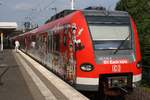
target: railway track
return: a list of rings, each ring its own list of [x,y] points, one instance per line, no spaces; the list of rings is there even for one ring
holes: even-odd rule
[[[148,92],[148,90],[142,87],[137,87],[139,88],[135,88],[132,93],[128,94],[124,96],[112,97],[101,97],[100,94],[99,96],[97,92],[81,92],[91,100],[150,100],[150,92]]]
[[[149,92],[145,89],[143,87],[139,87],[135,89],[134,89],[133,93],[129,94],[125,96],[126,100],[150,100],[150,92]]]

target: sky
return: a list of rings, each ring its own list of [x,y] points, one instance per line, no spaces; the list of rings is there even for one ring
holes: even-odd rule
[[[19,27],[23,27],[23,23],[26,21],[29,21],[35,24],[41,25],[42,24],[53,15],[57,12],[59,12],[65,9],[70,9],[71,7],[70,0],[0,0],[0,22],[17,22],[17,23]],[[108,10],[114,10],[116,3],[120,0],[75,0],[75,1],[74,5],[75,9],[83,9],[90,6],[102,6],[106,8]],[[56,11],[55,9],[56,7]]]

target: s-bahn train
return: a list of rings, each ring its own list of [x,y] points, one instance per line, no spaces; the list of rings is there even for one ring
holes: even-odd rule
[[[141,73],[142,70],[141,65],[141,58],[139,42],[138,35],[135,24],[133,20],[130,15],[126,12],[120,11],[113,11],[107,12],[109,11],[93,10],[65,10],[51,17],[51,19],[45,24],[35,29],[20,35],[12,38],[12,40],[19,40],[21,45],[21,49],[32,57],[45,65],[49,69],[66,81],[72,85],[78,90],[93,91],[97,91],[101,88],[108,91],[114,88],[118,88],[124,91],[131,89],[138,83],[140,82],[142,74]]]

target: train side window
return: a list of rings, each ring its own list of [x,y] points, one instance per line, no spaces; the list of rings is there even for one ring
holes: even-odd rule
[[[64,27],[64,31],[63,42],[64,46],[67,46],[67,35],[69,31],[69,24],[65,24]]]
[[[34,49],[36,45],[36,36],[34,35],[32,36],[31,37],[31,47]]]
[[[55,34],[54,36],[53,34],[54,47],[54,51],[58,52],[59,51],[60,43],[60,38],[59,34]]]
[[[67,34],[69,30],[67,23],[65,26],[64,24],[64,34]]]
[[[36,36],[34,35],[32,35],[31,38],[32,41],[36,41]]]
[[[67,47],[67,37],[64,35],[63,42],[65,47],[66,45]]]
[[[48,52],[51,52],[52,50],[52,36],[50,31],[48,34]]]

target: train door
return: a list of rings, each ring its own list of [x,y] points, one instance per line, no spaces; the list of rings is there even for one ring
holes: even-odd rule
[[[47,53],[48,57],[47,66],[52,70],[53,70],[52,59],[53,55],[52,57],[53,49],[53,33],[50,29],[48,32],[48,55]]]
[[[41,35],[40,38],[41,36],[40,46],[41,60],[43,64],[46,64],[47,58],[47,32],[42,33],[39,35]]]
[[[29,36],[27,34],[25,37],[25,50],[27,53],[29,49],[30,39],[29,41]]]
[[[63,77],[62,69],[61,64],[61,58],[60,45],[60,33],[56,32],[54,33],[53,34],[53,63],[55,72],[61,76],[59,77]]]
[[[24,45],[25,43],[24,48],[25,52],[27,52],[27,37],[25,35],[24,41]]]
[[[73,39],[74,37],[71,25],[70,24],[66,24],[65,26],[64,33],[64,40],[63,38],[64,42],[64,45],[66,49],[65,52],[65,56],[67,56],[66,63],[65,62],[66,70],[66,79],[69,83],[74,84],[75,82],[76,73],[75,75],[76,72],[75,67],[76,66],[75,55],[75,48]]]
[[[51,69],[56,73],[60,75],[60,70],[59,72],[60,68],[60,62],[59,64],[60,53],[59,48],[60,50],[60,41],[59,43],[60,39],[60,33],[59,35],[57,31],[53,31],[52,31],[50,36],[49,34],[50,38],[49,36],[50,39],[51,47],[50,53],[51,52],[50,54],[51,58]]]

